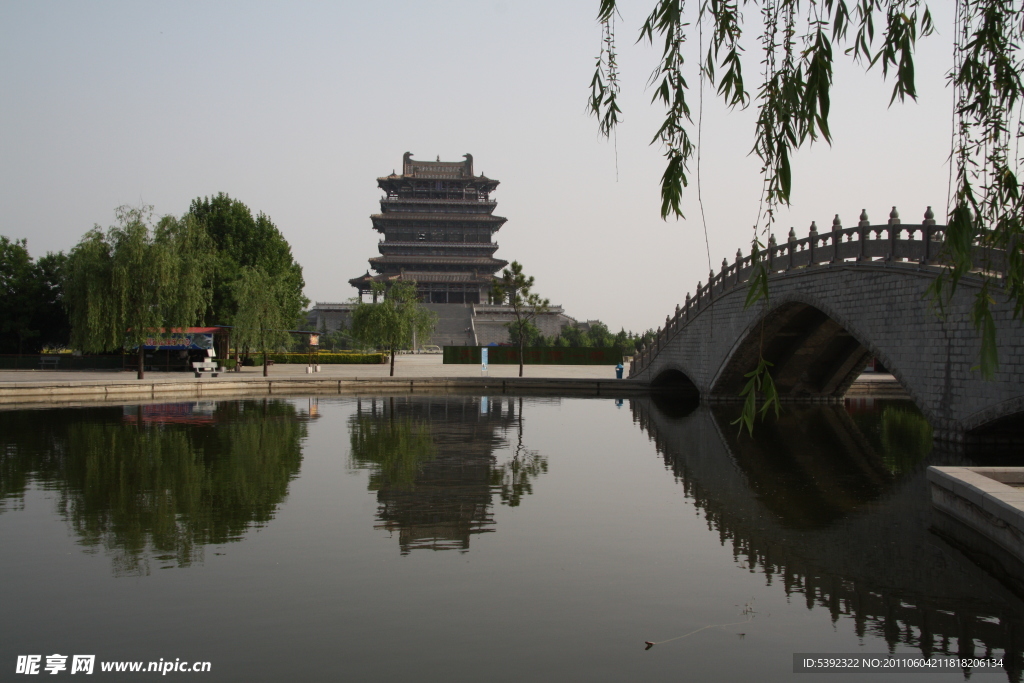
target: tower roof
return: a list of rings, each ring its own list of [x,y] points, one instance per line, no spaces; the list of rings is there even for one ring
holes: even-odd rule
[[[412,159],[412,153],[406,152],[403,156],[403,175],[424,178],[474,178],[472,154],[464,154],[464,161],[441,161],[439,157],[434,161],[421,161]]]
[[[478,186],[481,190],[492,191],[500,182],[482,175],[474,175],[473,162],[472,154],[464,154],[464,161],[443,161],[438,158],[434,161],[423,161],[412,159],[412,153],[407,152],[403,155],[402,174],[393,171],[390,175],[377,178],[378,185],[383,188],[394,186],[396,182],[412,180],[447,180],[468,181],[469,185]]]

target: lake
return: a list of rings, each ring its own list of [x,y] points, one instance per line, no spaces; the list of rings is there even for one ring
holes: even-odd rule
[[[932,510],[924,473],[927,465],[1003,463],[999,455],[932,446],[931,428],[909,402],[860,399],[843,405],[791,406],[751,437],[737,433],[735,408],[696,406],[660,398],[567,398],[453,395],[266,399],[0,411],[0,599],[4,616],[0,680],[18,680],[18,658],[38,654],[38,671],[65,658],[69,677],[74,655],[93,655],[98,680],[134,677],[100,670],[121,661],[173,666],[167,676],[207,681],[835,680],[834,674],[793,674],[794,653],[944,653],[1004,658],[1009,672],[971,671],[985,680],[1021,680],[1024,604],[1013,583],[991,571]],[[868,672],[842,675],[841,680],[905,680],[901,673]],[[209,671],[193,675],[172,668],[209,661]],[[965,671],[956,669],[927,680],[965,680]]]

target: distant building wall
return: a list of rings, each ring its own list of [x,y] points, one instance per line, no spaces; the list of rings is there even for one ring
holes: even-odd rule
[[[507,306],[485,304],[481,305],[459,304],[424,304],[427,308],[438,315],[438,324],[430,340],[417,340],[420,345],[426,344],[471,346],[509,343],[510,339],[507,325],[515,320],[513,309]],[[316,302],[307,317],[310,328],[319,331],[325,329],[329,332],[351,328],[352,311],[358,304],[344,303]],[[573,318],[565,314],[561,306],[551,306],[546,313],[540,314],[533,322],[545,337],[553,337],[562,333],[563,327],[580,324]]]
[[[324,329],[328,332],[334,332],[340,329],[349,329],[351,325],[351,314],[356,305],[352,303],[337,303],[317,302],[309,312],[307,319],[310,329],[320,331]]]
[[[477,345],[501,344],[510,342],[509,331],[507,325],[516,319],[512,308],[508,306],[496,305],[475,305],[473,321],[477,338]],[[563,309],[559,306],[552,306],[547,313],[539,314],[533,322],[544,336],[551,337],[559,335],[564,327],[568,325],[575,325],[577,321],[573,318],[564,314]]]

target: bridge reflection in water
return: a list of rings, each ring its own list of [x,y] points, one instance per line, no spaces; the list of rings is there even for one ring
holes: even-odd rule
[[[910,404],[897,401],[864,413],[834,405],[788,406],[782,416],[758,429],[754,438],[739,434],[732,422],[739,407],[677,403],[656,396],[630,399],[635,422],[648,434],[665,462],[723,544],[732,544],[734,561],[794,597],[802,595],[808,609],[827,608],[833,620],[852,619],[857,636],[882,636],[891,649],[908,645],[927,655],[938,652],[971,657],[1004,651],[1009,680],[1020,681],[1024,648],[1024,597],[983,570],[933,532],[936,521],[925,476],[927,465],[968,463],[968,458],[955,452],[932,450],[931,427]]]
[[[475,397],[453,395],[437,397],[402,396],[359,400],[349,423],[351,468],[370,470],[369,489],[378,495],[377,528],[397,533],[402,555],[416,549],[468,551],[471,536],[495,531],[492,504],[495,496],[505,505],[516,506],[532,491],[532,480],[547,471],[546,457],[523,446],[522,397]]]

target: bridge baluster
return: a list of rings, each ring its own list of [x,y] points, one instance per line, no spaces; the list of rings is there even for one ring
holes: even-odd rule
[[[833,252],[830,263],[837,263],[839,260],[839,253],[842,237],[842,223],[837,213],[833,220],[832,226],[831,241]]]
[[[813,220],[809,232],[808,242],[809,250],[809,256],[808,267],[814,266],[816,264],[815,257],[816,246],[818,235],[816,224]]]
[[[868,239],[870,231],[869,229],[870,223],[865,209],[862,209],[858,226],[858,238],[860,242],[859,252],[856,260],[859,262],[867,260],[866,243]]]
[[[769,273],[774,273],[774,258],[777,247],[777,243],[773,233],[771,234],[768,243],[768,252],[767,256]]]
[[[707,287],[708,291],[707,301],[709,305],[713,300],[713,288],[715,276],[713,271],[709,269],[709,275]]]
[[[934,214],[931,206],[928,206],[924,215],[922,235],[923,245],[923,257],[921,260],[921,265],[929,265],[931,258],[931,242],[935,224]]]
[[[738,285],[740,281],[740,272],[742,268],[743,255],[740,249],[738,247],[735,260],[735,273],[734,284]]]
[[[796,248],[797,240],[795,232],[795,228],[791,227],[788,237],[788,262],[786,270],[791,270],[794,266],[794,253]]]
[[[888,252],[883,259],[886,261],[892,261],[895,255],[895,245],[899,230],[898,226],[902,223],[897,210],[894,205],[889,217],[888,224],[889,237]]]

